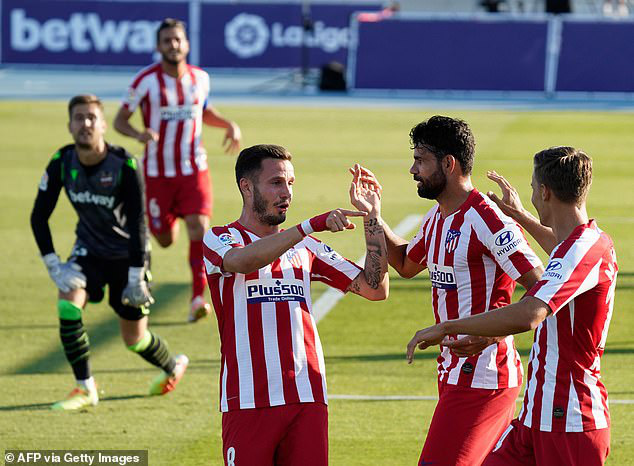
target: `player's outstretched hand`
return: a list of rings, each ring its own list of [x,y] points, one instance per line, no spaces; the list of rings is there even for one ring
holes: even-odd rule
[[[380,200],[382,196],[382,187],[377,178],[370,170],[356,163],[354,168],[349,168],[349,172],[353,175],[353,181],[360,183],[368,189],[375,191],[378,195]],[[357,166],[359,167],[357,172]]]
[[[412,363],[414,357],[414,353],[417,347],[422,350],[434,345],[440,344],[446,335],[442,329],[442,324],[438,325],[435,325],[422,330],[419,330],[410,341],[407,346],[407,358],[408,364]]]
[[[81,267],[78,263],[70,262],[62,263],[56,253],[50,253],[42,257],[47,268],[49,275],[60,291],[67,293],[73,290],[87,287],[86,286],[86,278],[82,271]]]
[[[303,237],[315,232],[322,232],[327,230],[333,232],[342,231],[346,229],[354,229],[355,225],[351,223],[348,217],[364,217],[368,215],[366,212],[346,210],[347,209],[335,209],[304,221],[296,226]]]
[[[502,198],[500,199],[496,194],[491,191],[487,193],[488,197],[496,203],[503,213],[513,218],[517,218],[518,215],[521,214],[524,209],[517,191],[505,178],[494,171],[487,171],[487,177],[498,184],[502,191]]]
[[[489,346],[496,343],[505,337],[493,337],[473,336],[469,335],[455,340],[453,339],[446,339],[442,342],[442,346],[448,347],[457,357],[468,357],[477,355]]]
[[[238,152],[240,149],[240,144],[242,137],[241,131],[238,125],[233,122],[231,122],[225,133],[224,139],[222,144],[225,149],[225,153],[229,153],[233,154]]]
[[[349,194],[352,205],[360,211],[366,212],[371,215],[380,216],[381,198],[381,188],[378,182],[372,183],[363,177],[364,170],[371,173],[356,163],[353,168],[349,169],[353,176],[350,187]]]
[[[128,273],[128,282],[124,290],[123,290],[121,299],[122,304],[136,308],[145,307],[149,306],[155,302],[148,288],[147,283],[144,279],[144,267],[130,267]]]

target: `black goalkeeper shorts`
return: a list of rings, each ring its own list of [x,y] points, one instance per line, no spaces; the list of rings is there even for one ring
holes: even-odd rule
[[[126,320],[135,321],[140,319],[149,314],[149,309],[145,307],[141,308],[136,308],[122,304],[121,299],[122,293],[127,284],[128,279],[129,259],[113,259],[113,260],[98,258],[87,253],[83,249],[84,255],[77,255],[74,250],[69,260],[76,263],[81,266],[82,272],[86,277],[86,289],[88,296],[88,301],[92,303],[99,303],[104,299],[106,285],[108,286],[109,292],[109,304],[120,317]]]

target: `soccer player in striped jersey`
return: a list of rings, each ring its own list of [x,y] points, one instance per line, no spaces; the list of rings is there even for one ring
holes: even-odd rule
[[[220,408],[223,413],[222,422],[223,454],[226,465],[282,465],[323,466],[328,465],[327,402],[324,357],[313,314],[310,287],[312,281],[321,281],[342,292],[350,291],[371,300],[382,300],[388,296],[388,283],[386,246],[380,219],[380,192],[360,181],[358,167],[350,189],[350,198],[357,211],[338,209],[324,213],[285,230],[279,229],[291,204],[295,177],[290,153],[279,145],[258,145],[242,150],[236,162],[236,178],[243,200],[243,209],[239,219],[227,225],[212,227],[204,237],[204,256],[213,305],[217,316],[221,343]],[[367,255],[362,269],[310,234],[325,231],[337,232],[355,227],[346,217],[363,216]]]
[[[114,127],[121,133],[145,144],[144,165],[147,213],[151,232],[162,247],[168,247],[176,241],[179,229],[178,218],[184,218],[190,242],[189,259],[192,276],[192,294],[188,322],[195,322],[210,313],[210,305],[204,300],[205,276],[202,255],[202,240],[212,213],[212,193],[206,153],[201,141],[203,124],[226,129],[224,143],[227,152],[235,152],[240,149],[241,131],[237,124],[223,117],[208,101],[210,85],[209,75],[201,69],[186,63],[189,47],[184,22],[167,17],[157,29],[157,50],[161,55],[161,61],[142,69],[135,77],[114,121]],[[144,127],[141,131],[132,126],[129,120],[138,107],[141,111]]]
[[[434,116],[415,126],[410,132],[414,161],[409,171],[418,185],[418,196],[438,202],[424,217],[419,231],[410,243],[395,235],[384,222],[390,264],[402,277],[411,278],[427,267],[431,282],[431,302],[436,323],[482,313],[510,304],[516,281],[528,289],[538,280],[543,270],[541,262],[529,246],[520,227],[500,210],[497,205],[474,188],[470,180],[475,151],[474,137],[466,121],[443,116]],[[470,336],[468,332],[456,332],[450,337],[459,339],[453,349],[442,347],[438,360],[438,378],[439,398],[420,457],[420,464],[473,466],[480,464],[514,416],[516,399],[522,382],[522,365],[512,337],[503,331],[488,338]],[[372,183],[378,183],[370,172],[364,171],[364,179]]]
[[[592,161],[584,152],[571,147],[554,147],[535,154],[531,201],[539,214],[539,221],[523,208],[516,192],[504,178],[493,172],[488,175],[503,189],[503,198],[491,197],[531,233],[550,256],[549,262],[540,280],[519,302],[486,314],[447,322],[417,332],[408,345],[408,357],[411,362],[417,345],[421,348],[440,343],[451,347],[452,343],[444,340],[446,335],[457,333],[484,335],[513,334],[535,329],[534,342],[531,350],[524,401],[519,417],[509,425],[484,463],[488,466],[581,464],[591,466],[604,464],[609,452],[610,422],[606,389],[600,379],[600,359],[603,353],[613,309],[618,267],[612,239],[586,213],[586,200],[592,177]]]
[[[163,340],[148,329],[148,306],[154,302],[147,285],[145,272],[147,235],[143,207],[142,179],[138,173],[136,159],[120,147],[108,144],[104,139],[106,124],[101,101],[95,95],[79,95],[72,98],[68,105],[69,119],[68,127],[75,143],[66,145],[54,154],[41,180],[31,216],[31,225],[38,247],[51,278],[59,290],[57,307],[60,325],[60,338],[67,359],[72,368],[77,384],[68,397],[52,406],[55,410],[74,410],[98,404],[98,394],[89,363],[89,340],[82,321],[82,316],[87,302],[100,302],[104,297],[106,284],[109,289],[109,304],[118,315],[122,338],[129,349],[162,370],[150,387],[150,395],[161,395],[171,391],[184,374],[188,361],[185,355],[172,356]],[[78,216],[75,244],[68,262],[62,263],[55,251],[48,221],[55,208],[62,188],[66,191],[70,202]]]

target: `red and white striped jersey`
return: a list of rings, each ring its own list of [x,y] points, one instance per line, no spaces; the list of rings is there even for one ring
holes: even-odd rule
[[[600,359],[603,353],[613,309],[617,272],[616,256],[611,238],[597,227],[593,219],[587,224],[578,226],[571,235],[554,249],[542,278],[527,294],[541,300],[550,307],[552,314],[544,320],[536,330],[530,356],[524,402],[519,417],[520,422],[529,427],[548,432],[576,432],[589,431],[609,427],[610,421],[606,389],[600,379]]]
[[[151,141],[146,144],[144,156],[144,165],[145,175],[151,177],[174,177],[191,175],[198,171],[207,169],[207,155],[201,143],[202,129],[202,113],[206,106],[210,87],[210,79],[208,74],[199,68],[187,64],[187,71],[179,78],[175,78],[163,72],[161,65],[157,63],[142,69],[135,77],[123,102],[124,107],[133,113],[140,105],[144,126],[153,130],[160,136],[158,142]]]
[[[407,255],[411,260],[428,267],[432,288],[432,302],[436,323],[478,314],[510,304],[515,285],[514,281],[542,263],[531,249],[520,227],[500,210],[491,200],[474,189],[460,208],[444,219],[437,205],[427,213],[418,232],[407,248]],[[438,358],[438,373],[439,381],[454,385],[488,389],[499,389],[519,386],[522,382],[522,366],[511,335],[497,344],[489,346],[479,355],[471,357],[458,357],[444,346]]]
[[[259,408],[306,402],[327,402],[324,356],[312,310],[310,289],[311,281],[318,280],[344,292],[361,270],[357,265],[344,258],[324,243],[310,236],[306,237],[271,264],[249,274],[229,273],[222,269],[223,256],[232,248],[245,246],[260,239],[237,222],[224,226],[217,226],[208,230],[204,238],[204,260],[213,304],[218,322],[221,344],[220,407],[222,412],[240,409]]]

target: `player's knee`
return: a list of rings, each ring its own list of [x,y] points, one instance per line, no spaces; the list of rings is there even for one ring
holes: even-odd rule
[[[81,308],[76,305],[70,301],[63,299],[59,299],[57,305],[59,318],[63,320],[72,320],[74,321],[81,320]]]
[[[176,235],[171,231],[170,232],[166,232],[158,234],[155,234],[154,236],[156,240],[161,247],[166,248],[173,244],[174,243],[176,239]]]
[[[185,217],[185,221],[187,228],[188,234],[190,239],[197,241],[202,240],[206,231],[209,227],[209,220],[207,216],[201,215],[193,215]]]
[[[140,353],[149,347],[152,339],[151,334],[146,328],[140,339],[138,335],[121,335],[128,350],[136,353]]]

